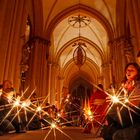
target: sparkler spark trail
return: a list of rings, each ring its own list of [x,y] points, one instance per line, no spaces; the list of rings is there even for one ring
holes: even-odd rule
[[[123,85],[121,85],[119,89],[116,92],[114,88],[112,89],[112,93],[105,91],[101,89],[96,85],[91,83],[93,86],[102,91],[106,93],[108,97],[107,97],[106,101],[108,104],[105,110],[106,113],[104,115],[101,120],[101,127],[102,125],[106,119],[106,117],[114,107],[115,106],[113,105],[118,106],[116,105],[123,106],[118,109],[116,109],[116,113],[118,116],[118,120],[119,118],[120,124],[124,125],[123,124],[121,111],[124,107],[125,108],[127,109],[129,113],[128,112],[132,125],[133,123],[132,112],[138,115],[139,117],[140,115],[138,112],[140,112],[140,111],[137,110],[140,110],[140,108],[136,105],[134,104],[138,101],[139,103],[140,99],[140,95],[135,95],[135,87],[129,94],[129,96],[125,96],[126,92]],[[94,121],[97,121],[95,116],[93,114]],[[101,128],[99,128],[96,133],[97,134],[100,129]]]
[[[26,92],[23,92],[21,97],[13,98],[12,97],[12,102],[10,106],[12,106],[12,107],[5,117],[4,117],[3,121],[4,120],[10,115],[13,110],[13,109],[17,108],[17,109],[16,113],[11,121],[12,122],[17,116],[20,117],[20,113],[24,108],[25,117],[26,115],[25,111],[29,111],[35,114],[33,115],[35,116],[37,112],[42,112],[46,114],[48,113],[46,112],[42,109],[42,107],[43,105],[48,97],[48,96],[45,98],[39,106],[37,106],[31,102],[29,102],[30,100],[31,95],[33,94],[34,90],[33,91],[27,99],[22,101],[21,99],[25,93]],[[51,125],[50,123],[50,129],[46,136],[45,136],[44,140],[47,139],[48,135],[51,133],[52,129],[54,134],[54,139],[56,140],[57,136],[56,133],[56,129],[62,133],[70,139],[72,140],[71,137],[66,134],[60,129],[55,125],[53,124]],[[71,122],[65,119],[66,122],[64,123],[59,122],[59,124],[60,126],[67,123],[69,123]],[[78,107],[77,105],[73,105],[77,108],[77,112],[78,111]],[[32,120],[33,118],[32,116],[32,119],[30,119],[28,125]],[[54,120],[57,124],[58,123],[57,120],[58,119]],[[48,122],[48,121],[44,119],[44,120]],[[63,116],[58,116],[61,117]],[[27,122],[27,117],[26,120]],[[69,113],[68,111],[67,113]],[[70,113],[72,113],[71,111]]]
[[[31,118],[26,126],[27,128],[30,123],[34,118],[37,114],[39,112],[40,115],[39,116],[41,119],[41,113],[45,111],[42,110],[42,107],[44,103],[48,97],[47,95],[46,97],[43,101],[41,105],[37,106],[33,105],[37,108],[32,110],[34,111],[34,114]]]
[[[35,90],[36,89],[34,89],[26,100],[22,101],[21,99],[26,92],[27,90],[24,92],[23,92],[21,97],[13,98],[12,101],[12,107],[2,121],[4,121],[12,112],[14,108],[17,108],[17,111],[15,115],[11,121],[12,122],[17,116],[20,117],[20,113],[24,108],[24,111],[26,118],[25,118],[28,123],[26,126],[27,127],[34,118],[36,115],[40,118],[41,118],[50,125],[49,127],[45,127],[42,129],[49,129],[48,133],[45,135],[44,140],[47,140],[48,137],[51,132],[53,132],[54,140],[58,139],[57,138],[57,135],[56,130],[58,131],[67,137],[71,140],[73,139],[70,136],[63,132],[63,131],[60,126],[63,126],[64,124],[71,123],[72,126],[75,120],[71,120],[69,121],[64,117],[59,114],[58,115],[55,119],[53,119],[51,123],[45,118],[42,118],[42,114],[45,114],[49,116],[50,118],[50,114],[47,113],[47,111],[44,111],[44,107],[43,106],[48,96],[45,97],[41,103],[37,102],[38,103],[37,105],[33,102],[28,102],[30,99]],[[70,104],[75,107],[75,110],[73,111],[69,111],[64,114],[68,115],[71,114],[75,112],[79,112],[81,111],[85,113],[85,117],[90,121],[93,123],[93,122],[97,122],[100,126],[102,126],[106,117],[110,111],[113,107],[113,106],[118,104],[122,106],[121,107],[116,109],[116,112],[118,116],[121,125],[122,124],[123,126],[123,119],[122,121],[121,111],[123,108],[127,108],[128,110],[131,121],[133,124],[133,119],[131,113],[132,112],[138,113],[131,107],[136,107],[134,108],[139,109],[135,104],[134,106],[133,101],[140,100],[140,95],[133,95],[134,91],[131,92],[127,98],[126,97],[122,95],[123,91],[123,87],[119,88],[119,90],[115,92],[115,90],[113,90],[113,94],[112,95],[106,91],[103,90],[96,86],[95,87],[105,92],[108,96],[108,97],[105,102],[109,103],[108,104],[105,110],[105,114],[104,114],[101,116],[101,114],[96,114],[96,110],[95,109],[92,113],[89,103],[90,102],[85,101],[85,108],[83,109],[77,104]],[[33,113],[33,115],[30,120],[28,120],[26,112],[29,111]],[[99,117],[102,117],[101,118],[100,122],[98,119],[95,119]],[[58,119],[62,118],[63,120],[63,122],[62,122]],[[67,105],[69,102],[69,100],[67,100]]]
[[[45,140],[46,140],[50,133],[51,133],[52,129],[52,127],[46,135],[44,139]]]

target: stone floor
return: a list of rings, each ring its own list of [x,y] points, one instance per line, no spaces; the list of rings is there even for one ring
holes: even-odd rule
[[[66,128],[62,128],[58,130],[56,129],[52,129],[52,131],[48,128],[43,130],[27,131],[26,133],[22,133],[16,134],[17,133],[11,134],[6,134],[2,136],[0,136],[0,140],[104,140],[100,137],[96,137],[95,139],[95,136],[93,132],[89,134],[87,134],[83,133],[81,128],[77,127],[64,127]]]

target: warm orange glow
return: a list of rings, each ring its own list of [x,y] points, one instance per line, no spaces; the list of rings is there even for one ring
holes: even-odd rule
[[[19,106],[20,104],[20,97],[18,96],[14,103],[14,106]]]
[[[116,96],[112,96],[112,100],[114,103],[118,103],[119,101],[118,97]]]
[[[87,102],[85,99],[84,110],[84,114],[86,119],[91,120],[93,118],[90,106],[89,99]]]
[[[38,112],[42,110],[42,109],[39,105],[36,110]]]

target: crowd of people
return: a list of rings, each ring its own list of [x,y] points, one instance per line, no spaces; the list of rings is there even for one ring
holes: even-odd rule
[[[36,93],[33,93],[30,98],[30,99],[22,97],[24,95],[18,95],[13,87],[12,82],[8,80],[4,80],[0,90],[0,135],[2,135],[8,133],[24,133],[28,130],[44,129],[49,127],[53,124],[55,124],[59,126],[59,127],[66,126],[70,126],[75,125],[75,120],[73,120],[72,116],[79,114],[79,106],[77,109],[76,105],[69,97],[65,99],[64,103],[63,104],[60,109],[56,108],[56,106],[55,105],[51,105],[42,98],[37,98],[37,97]]]
[[[33,98],[29,99],[22,99],[22,96],[17,95],[16,91],[15,90],[12,85],[12,82],[8,80],[4,80],[2,85],[0,87],[0,135],[2,135],[6,133],[24,133],[28,130],[32,130],[41,129],[41,128],[51,126],[52,121],[53,122],[57,122],[54,120],[57,118],[57,114],[56,114],[58,111],[56,107],[47,103],[41,104],[42,99],[41,101],[39,98],[37,98],[35,94],[33,94]]]
[[[23,133],[27,131],[27,130],[31,130],[38,129],[51,126],[52,123],[58,124],[59,126],[68,125],[73,125],[72,120],[72,115],[75,116],[75,115],[79,116],[78,122],[78,126],[83,126],[85,131],[84,132],[90,133],[93,126],[96,127],[100,127],[101,131],[100,136],[104,138],[104,140],[140,140],[140,109],[139,111],[140,103],[140,68],[137,63],[133,62],[134,63],[128,63],[125,68],[125,75],[120,87],[119,90],[114,92],[115,94],[111,94],[105,91],[102,84],[98,84],[96,88],[97,88],[95,92],[91,95],[90,100],[90,109],[93,118],[90,120],[85,120],[84,113],[81,109],[81,107],[68,101],[69,99],[69,95],[63,102],[62,108],[58,109],[53,105],[46,103],[37,110],[38,104],[39,101],[35,99],[31,100],[29,107],[23,108],[23,102],[24,101],[20,100],[20,107],[15,105],[15,103],[18,98],[14,88],[13,88],[12,84],[9,80],[5,80],[1,86],[0,84],[0,135],[3,135],[5,133],[14,133],[12,132]],[[117,102],[113,101],[114,95],[115,95],[118,100]],[[72,110],[71,110],[74,106],[76,108]],[[73,110],[76,111],[72,114]],[[78,103],[77,99],[75,103]],[[89,125],[85,125],[86,122]]]

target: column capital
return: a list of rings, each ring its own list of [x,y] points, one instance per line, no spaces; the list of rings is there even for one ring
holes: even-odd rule
[[[125,43],[128,44],[130,43],[132,38],[134,37],[132,36],[127,37],[123,35],[122,36],[114,38],[113,40],[108,41],[108,45],[120,44],[118,45],[123,44]]]
[[[108,66],[112,63],[111,62],[108,62],[104,63],[100,66],[105,67],[110,67]]]
[[[58,80],[64,80],[64,76],[58,76]]]

